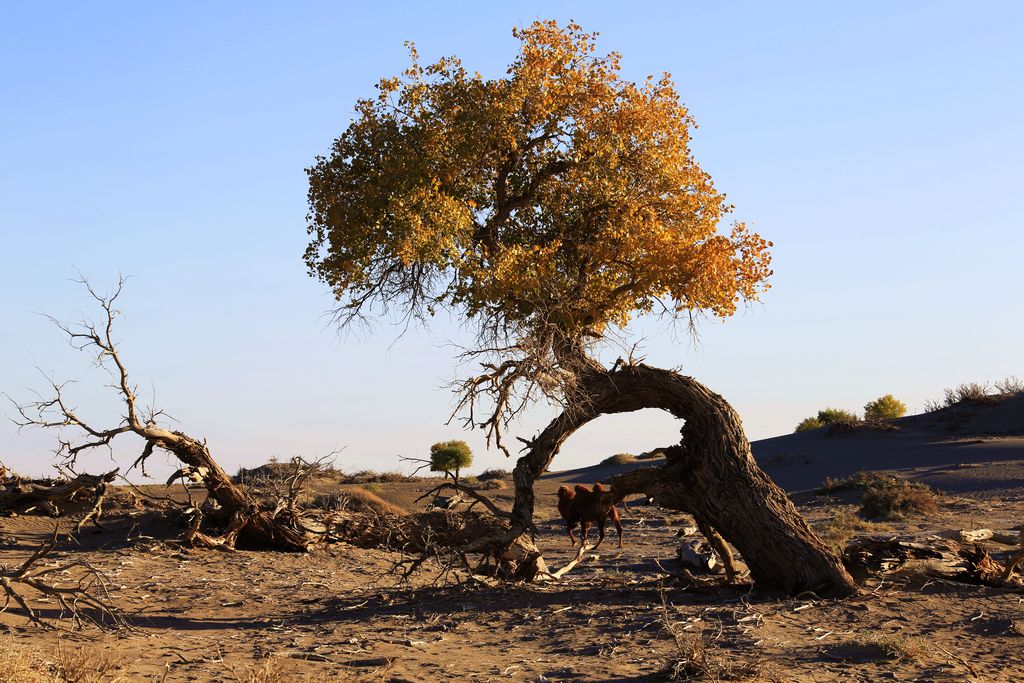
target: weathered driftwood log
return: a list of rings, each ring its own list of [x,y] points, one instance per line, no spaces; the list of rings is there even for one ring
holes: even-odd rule
[[[58,516],[62,513],[59,504],[69,503],[86,492],[91,492],[94,498],[101,494],[107,484],[113,481],[120,470],[116,469],[103,475],[77,474],[67,482],[51,485],[28,482],[17,482],[4,486],[0,491],[0,511],[10,511],[18,513],[29,511],[35,507],[44,506],[51,515]]]
[[[951,538],[966,543],[974,543],[989,540],[1005,545],[1017,546],[1020,543],[1021,537],[1019,533],[982,528],[969,530],[957,529],[951,529],[940,533],[939,535],[945,538]]]
[[[695,538],[683,538],[680,542],[677,552],[678,559],[687,570],[698,573],[720,573],[723,569],[723,564],[717,559],[716,554],[708,542]]]
[[[853,574],[864,577],[881,575],[924,576],[969,583],[1003,587],[1020,587],[1021,583],[1012,577],[1006,566],[996,560],[977,543],[964,543],[935,535],[920,537],[866,537],[853,539],[843,551],[843,561]]]
[[[738,415],[725,400],[690,377],[640,364],[620,366],[580,378],[574,409],[563,412],[529,443],[527,453],[519,459],[513,474],[516,488],[510,535],[503,540],[517,539],[532,529],[535,498],[532,484],[549,466],[565,440],[578,429],[600,415],[658,407],[685,421],[682,443],[667,450],[666,465],[612,477],[609,500],[620,500],[630,494],[643,493],[662,506],[687,512],[718,533],[741,552],[755,582],[760,588],[797,593],[811,590],[821,595],[839,596],[853,594],[857,587],[836,556],[818,539],[784,493],[755,463]]]

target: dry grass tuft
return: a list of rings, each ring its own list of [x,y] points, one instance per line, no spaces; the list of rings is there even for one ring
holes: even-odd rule
[[[274,656],[263,659],[259,664],[247,666],[245,670],[240,672],[232,668],[231,674],[236,683],[288,683],[299,680],[298,673],[294,670],[294,666],[279,657]]]
[[[23,683],[126,683],[132,679],[123,670],[126,665],[125,659],[114,650],[106,649],[94,644],[72,646],[59,640],[56,650],[50,655],[37,648],[21,644],[9,636],[0,640],[0,681]]]
[[[878,657],[898,661],[918,661],[927,650],[925,642],[921,638],[903,636],[894,634],[873,633],[852,639],[848,644],[855,647],[878,652]]]
[[[482,490],[504,490],[508,488],[508,484],[502,479],[490,479],[481,482],[480,486],[478,488]]]

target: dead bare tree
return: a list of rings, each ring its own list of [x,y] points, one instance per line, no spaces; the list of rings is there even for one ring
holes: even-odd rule
[[[66,396],[66,384],[49,378],[51,393],[26,404],[14,402],[19,416],[15,421],[20,428],[40,427],[60,430],[58,455],[66,465],[73,466],[80,454],[95,448],[109,448],[113,440],[121,435],[132,434],[143,440],[142,452],[128,469],[138,468],[144,473],[147,460],[158,448],[174,455],[184,465],[174,476],[190,477],[204,484],[211,498],[221,506],[225,518],[229,520],[228,532],[221,540],[197,532],[190,537],[197,542],[233,547],[236,541],[259,547],[287,550],[306,550],[316,539],[290,517],[260,508],[240,485],[236,485],[213,458],[205,442],[180,431],[172,430],[159,425],[164,412],[153,408],[144,411],[139,404],[136,387],[130,382],[127,369],[114,338],[114,325],[121,312],[115,307],[127,280],[122,276],[109,294],[99,293],[84,277],[78,280],[103,313],[99,324],[89,320],[70,323],[47,316],[67,338],[74,348],[92,355],[96,365],[108,371],[113,379],[111,387],[119,393],[125,412],[119,423],[111,427],[99,427],[82,418]],[[64,436],[66,430],[77,432],[77,438]]]
[[[59,535],[56,527],[51,537],[41,543],[21,565],[11,570],[0,563],[0,585],[5,595],[5,603],[0,612],[7,610],[12,600],[18,605],[32,623],[48,629],[52,628],[51,624],[29,605],[25,592],[35,593],[56,602],[61,611],[57,618],[70,617],[75,626],[90,624],[103,627],[119,627],[127,625],[125,615],[110,602],[105,579],[102,573],[90,564],[82,560],[41,566],[42,562],[55,548]]]

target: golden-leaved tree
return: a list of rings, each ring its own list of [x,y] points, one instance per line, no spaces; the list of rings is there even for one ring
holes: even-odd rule
[[[668,75],[635,83],[620,77],[619,54],[597,55],[594,36],[573,23],[540,22],[514,32],[522,48],[503,78],[484,78],[450,56],[424,67],[410,44],[412,64],[401,76],[380,80],[376,96],[358,101],[355,118],[326,155],[309,168],[309,243],[305,258],[311,273],[333,288],[340,325],[383,314],[424,319],[444,308],[467,317],[479,334],[468,355],[481,357],[481,373],[461,383],[459,411],[508,454],[502,435],[510,420],[542,395],[562,405],[563,413],[528,445],[515,471],[517,493],[509,539],[522,539],[532,527],[533,483],[573,431],[600,414],[658,406],[686,420],[681,444],[669,450],[668,470],[618,480],[615,496],[644,490],[664,505],[689,510],[739,548],[760,584],[792,590],[814,588],[845,592],[853,585],[837,561],[813,535],[782,493],[755,465],[737,416],[725,401],[690,378],[636,363],[618,363],[609,370],[596,361],[595,349],[615,331],[621,339],[631,319],[647,313],[690,320],[696,314],[731,316],[740,301],[754,299],[769,285],[771,244],[736,221],[722,228],[732,208],[694,159],[688,144],[693,121]]]

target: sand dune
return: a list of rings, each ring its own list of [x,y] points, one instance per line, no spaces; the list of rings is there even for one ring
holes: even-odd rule
[[[980,403],[967,402],[937,411],[895,420],[891,431],[861,427],[848,433],[826,428],[752,442],[754,456],[765,471],[784,489],[793,492],[819,487],[827,477],[838,478],[860,471],[893,471],[911,479],[921,481],[945,492],[971,496],[998,497],[1024,496],[1024,394],[1009,398]],[[573,483],[592,483],[640,467],[661,465],[664,461],[660,458],[621,465],[600,465],[546,474],[544,478]]]

